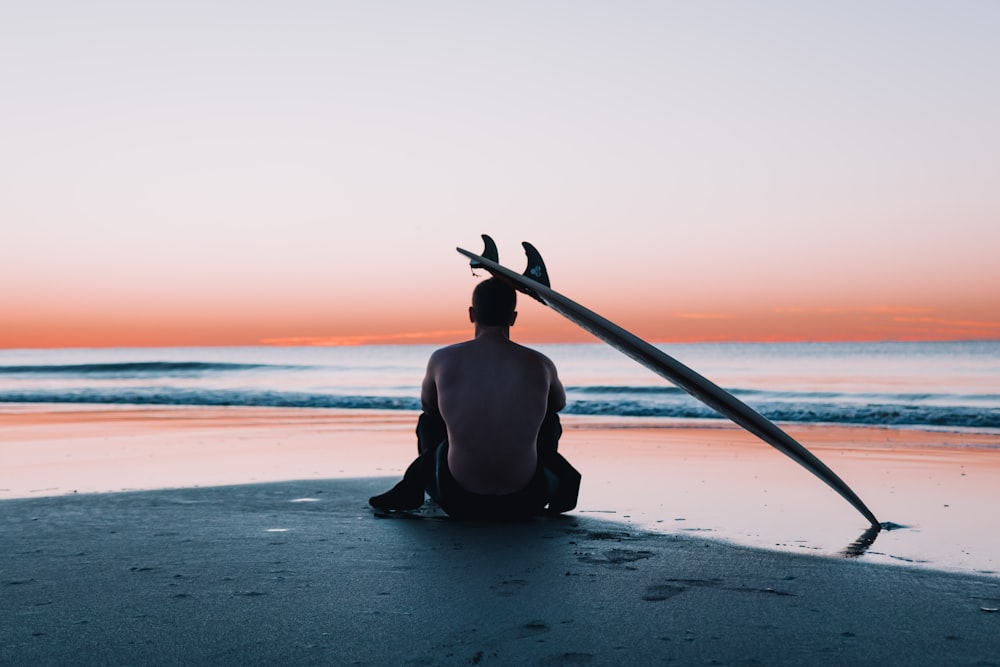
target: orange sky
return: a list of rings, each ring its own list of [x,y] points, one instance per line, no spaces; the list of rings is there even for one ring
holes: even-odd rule
[[[0,333],[0,348],[155,346],[278,345],[329,345],[447,343],[467,338],[472,331],[466,317],[467,295],[452,289],[449,294],[423,307],[404,306],[385,297],[385,309],[334,298],[326,308],[322,302],[294,307],[277,303],[261,303],[256,309],[247,304],[212,307],[215,302],[179,304],[150,302],[110,303],[103,312],[90,303],[83,307],[20,309],[8,317]],[[948,340],[973,339],[1000,339],[1000,319],[993,304],[976,302],[948,305],[774,306],[761,299],[760,303],[734,306],[719,302],[712,308],[679,308],[666,297],[659,303],[643,293],[648,302],[608,295],[587,301],[586,294],[566,293],[647,340],[660,342],[724,341]],[[522,295],[519,305],[519,319],[511,334],[522,342],[589,342],[594,338],[543,306]],[[454,273],[464,273],[461,258],[456,256]],[[458,275],[455,282],[466,289],[473,285]]]
[[[290,12],[277,5],[219,5],[214,12],[186,3],[87,5],[57,0],[52,3],[16,3],[0,12],[0,43],[6,64],[0,174],[0,348],[450,342],[468,335],[465,308],[473,283],[455,245],[478,251],[483,231],[497,239],[505,266],[522,267],[521,240],[534,242],[548,262],[554,288],[651,341],[1000,339],[1000,191],[996,180],[1000,140],[1000,3],[918,3],[901,16],[891,3],[854,7],[840,3],[730,4],[723,10],[713,3],[490,3],[430,4],[319,3]],[[514,336],[526,342],[591,340],[557,315],[525,303]]]

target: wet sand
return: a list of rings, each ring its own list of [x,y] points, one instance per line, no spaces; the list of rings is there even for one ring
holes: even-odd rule
[[[509,525],[454,522],[429,507],[411,517],[377,518],[365,500],[394,482],[412,455],[413,414],[294,410],[220,409],[56,409],[17,406],[0,410],[0,536],[0,664],[552,664],[683,663],[842,664],[992,664],[1000,653],[1000,581],[995,570],[999,437],[816,427],[793,432],[856,489],[881,519],[911,526],[880,535],[862,555],[843,553],[865,528],[865,521],[832,491],[777,453],[730,427],[566,418],[562,450],[585,475],[580,507],[568,516]]]

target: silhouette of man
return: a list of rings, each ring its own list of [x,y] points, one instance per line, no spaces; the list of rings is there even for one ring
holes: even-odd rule
[[[511,341],[509,331],[516,318],[516,293],[510,286],[493,277],[478,284],[473,293],[469,316],[475,331],[474,339],[436,350],[430,357],[421,391],[422,414],[417,422],[418,455],[395,488],[368,501],[374,507],[385,510],[408,510],[423,505],[425,490],[449,515],[459,518],[519,518],[547,510],[558,513],[575,507],[580,479],[579,473],[556,451],[561,431],[558,413],[566,404],[565,392],[552,361],[542,354]]]

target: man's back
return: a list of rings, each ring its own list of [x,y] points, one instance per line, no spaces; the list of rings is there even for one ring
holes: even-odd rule
[[[448,466],[455,479],[468,491],[486,495],[501,495],[515,492],[524,487],[535,473],[537,462],[536,440],[540,426],[547,412],[561,410],[566,400],[553,363],[544,355],[514,343],[499,333],[488,333],[469,341],[438,350],[431,356],[422,392],[423,407],[426,412],[439,412],[447,425],[449,442]]]

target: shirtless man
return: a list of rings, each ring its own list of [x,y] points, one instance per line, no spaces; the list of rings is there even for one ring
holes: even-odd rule
[[[575,506],[580,475],[555,451],[561,432],[557,412],[565,406],[566,398],[554,364],[542,354],[510,341],[509,330],[516,318],[516,292],[497,279],[487,279],[476,286],[468,316],[475,327],[474,339],[434,351],[430,358],[420,394],[423,411],[417,426],[419,457],[406,471],[403,480],[388,492],[370,499],[370,505],[385,510],[414,509],[423,503],[425,490],[453,517],[502,517],[528,515],[542,510],[565,511]]]

